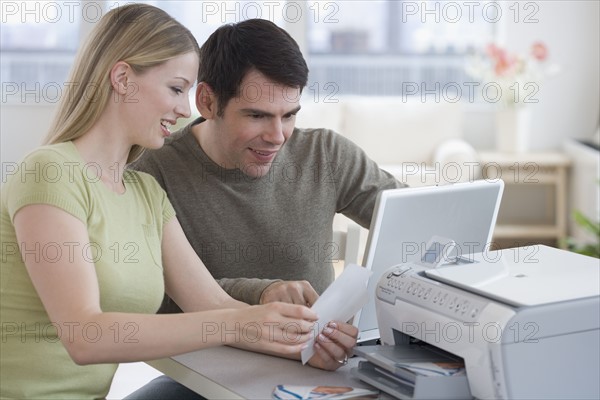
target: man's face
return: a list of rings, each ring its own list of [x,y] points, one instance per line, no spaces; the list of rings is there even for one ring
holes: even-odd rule
[[[271,81],[258,71],[250,70],[242,81],[239,96],[231,99],[225,107],[221,116],[214,115],[209,121],[211,128],[210,139],[204,149],[214,162],[228,169],[237,168],[250,177],[258,178],[267,174],[278,152],[292,134],[295,124],[295,117],[300,108],[299,103],[301,92],[300,88],[285,87]]]

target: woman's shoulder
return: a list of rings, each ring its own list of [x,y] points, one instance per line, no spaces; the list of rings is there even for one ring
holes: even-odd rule
[[[72,142],[61,143],[41,146],[28,153],[20,162],[13,166],[14,172],[20,175],[39,175],[40,177],[61,175],[62,176],[70,176],[72,181],[74,176],[79,175],[81,172],[95,167],[92,165],[86,165],[80,156]]]
[[[11,165],[5,168],[7,183],[12,180],[16,180],[22,182],[38,183],[41,181],[48,181],[57,182],[68,176],[69,183],[75,180],[85,166],[72,142],[65,142],[63,143],[41,146],[28,153],[22,160]]]
[[[61,161],[70,162],[76,162],[80,160],[74,144],[70,141],[66,142],[41,146],[28,153],[22,160],[23,163],[36,162],[56,162]]]

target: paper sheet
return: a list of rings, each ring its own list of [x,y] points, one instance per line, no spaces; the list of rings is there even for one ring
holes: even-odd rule
[[[368,299],[367,287],[368,279],[372,272],[363,267],[353,264],[347,265],[342,273],[325,291],[317,300],[311,308],[320,317],[316,324],[313,339],[307,342],[308,346],[301,353],[302,364],[305,364],[314,354],[314,343],[315,339],[322,331],[330,321],[347,321],[356,314]]]

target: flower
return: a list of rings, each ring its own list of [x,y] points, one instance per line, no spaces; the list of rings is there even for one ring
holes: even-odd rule
[[[498,96],[488,95],[487,101],[507,106],[513,106],[539,102],[539,85],[544,77],[552,75],[558,71],[558,67],[554,65],[545,68],[548,57],[548,48],[543,42],[539,41],[532,44],[529,54],[525,56],[511,52],[493,43],[489,44],[484,51],[468,58],[466,68],[467,74],[483,83],[485,88],[494,87]]]
[[[531,53],[533,57],[539,61],[543,61],[547,58],[548,54],[548,52],[547,48],[544,43],[540,42],[537,42],[532,45]]]
[[[515,56],[507,53],[507,51],[499,47],[494,44],[489,44],[486,49],[486,53],[492,62],[494,67],[494,71],[497,76],[507,76],[516,72],[520,66],[520,60]]]

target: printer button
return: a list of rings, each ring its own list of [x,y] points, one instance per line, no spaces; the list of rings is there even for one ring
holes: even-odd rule
[[[455,297],[452,301],[451,300],[448,306],[449,308],[450,309],[454,308],[455,303],[457,300]]]
[[[468,301],[465,301],[463,304],[461,311],[462,314],[466,314],[465,313],[468,309],[469,303]]]
[[[443,305],[445,302],[448,296],[448,294],[445,294],[441,300],[439,302],[440,305]]]

